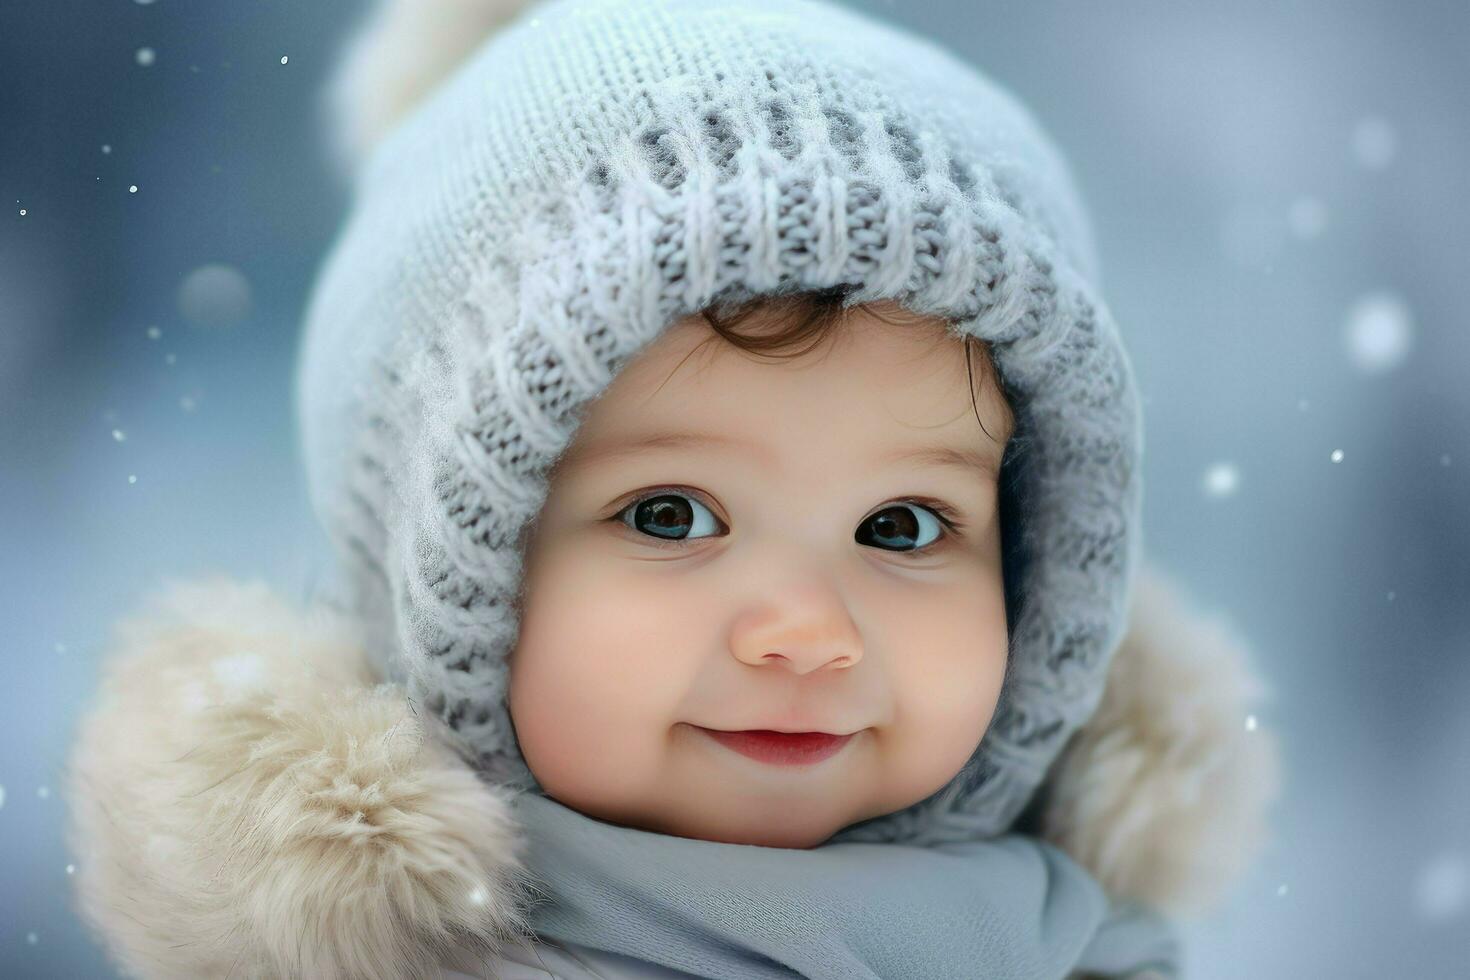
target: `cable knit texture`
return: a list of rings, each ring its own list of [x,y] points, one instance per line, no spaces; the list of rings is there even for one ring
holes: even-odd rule
[[[1133,372],[1099,288],[1092,236],[1062,155],[1010,93],[935,43],[841,7],[798,0],[554,0],[528,8],[479,47],[378,143],[355,177],[355,205],[312,295],[297,385],[312,500],[344,560],[350,604],[372,623],[374,663],[442,719],[473,764],[506,787],[534,788],[508,716],[506,655],[515,640],[526,534],[548,491],[548,475],[588,407],[629,360],[674,321],[715,301],[849,284],[853,303],[889,297],[986,341],[1017,399],[1018,430],[1031,444],[1024,525],[1004,531],[1025,536],[1025,610],[1013,626],[1011,667],[994,720],[972,760],[947,787],[905,810],[847,828],[838,839],[931,842],[997,834],[1010,827],[1071,735],[1095,712],[1120,637],[1140,552],[1140,415]]]

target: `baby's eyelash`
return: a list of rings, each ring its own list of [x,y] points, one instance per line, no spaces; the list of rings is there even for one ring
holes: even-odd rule
[[[934,498],[912,496],[897,499],[892,503],[907,503],[922,506],[934,512],[953,531],[962,531],[966,528],[966,524],[960,520],[957,513],[953,508],[941,501]]]

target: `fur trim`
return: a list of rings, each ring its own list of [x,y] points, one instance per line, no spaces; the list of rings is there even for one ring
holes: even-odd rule
[[[1259,855],[1267,840],[1266,810],[1279,794],[1282,778],[1278,740],[1258,719],[1248,722],[1252,706],[1275,695],[1251,667],[1249,652],[1223,615],[1204,615],[1190,606],[1180,586],[1146,563],[1137,582],[1129,627],[1111,665],[1108,682],[1096,713],[1060,754],[1045,784],[1040,833],[1088,868],[1111,895],[1139,900],[1178,917],[1203,915],[1222,903],[1230,886]]]
[[[340,171],[350,174],[367,156],[373,147],[415,106],[482,43],[536,0],[378,0],[373,10],[346,43],[324,91],[324,112],[331,121],[332,154]]]
[[[427,975],[452,949],[469,947],[494,953],[508,937],[530,934],[521,914],[525,883],[507,797],[479,780],[430,728],[431,723],[396,687],[375,686],[350,625],[322,607],[303,616],[260,585],[217,581],[172,586],[146,614],[119,626],[120,651],[106,662],[99,698],[84,721],[68,762],[69,844],[76,857],[79,911],[131,975],[147,977],[227,977],[397,978]]]
[[[78,909],[129,974],[143,977],[306,976],[317,978],[434,976],[434,967],[466,952],[493,958],[507,942],[531,936],[523,911],[534,898],[507,792],[476,777],[442,724],[413,705],[396,685],[376,683],[356,623],[322,605],[298,611],[261,584],[216,580],[168,587],[143,614],[118,624],[118,650],[104,662],[99,694],[83,720],[68,763],[69,843],[77,862]],[[1262,831],[1262,811],[1279,781],[1273,738],[1244,726],[1244,706],[1263,689],[1221,624],[1195,617],[1157,573],[1144,569],[1127,635],[1115,656],[1098,710],[1064,750],[1041,790],[1041,836],[1070,853],[1114,895],[1138,898],[1178,915],[1215,897],[1255,854]]]

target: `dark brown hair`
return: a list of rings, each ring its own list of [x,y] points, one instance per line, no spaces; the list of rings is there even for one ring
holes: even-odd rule
[[[852,287],[839,286],[827,289],[748,298],[729,309],[716,305],[708,307],[696,314],[706,320],[718,336],[733,346],[746,352],[778,359],[800,357],[818,347],[856,311],[860,310],[897,327],[922,318],[900,307],[895,315],[882,313],[875,302],[844,305]],[[976,401],[972,354],[978,350],[984,377],[999,388],[1008,408],[1013,402],[991,358],[988,344],[973,335],[965,334],[963,338],[973,409],[983,431],[994,440],[981,419]],[[739,327],[758,311],[773,308],[776,330],[760,333],[742,333]],[[806,342],[798,351],[791,349]]]

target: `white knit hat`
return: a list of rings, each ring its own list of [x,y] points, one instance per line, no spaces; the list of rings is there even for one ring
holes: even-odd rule
[[[1015,97],[938,45],[850,10],[811,0],[553,0],[527,8],[461,0],[389,3],[354,44],[333,92],[342,123],[338,147],[353,179],[353,209],[320,275],[309,308],[297,382],[303,453],[313,502],[342,559],[348,600],[369,623],[377,665],[447,723],[457,746],[496,782],[535,790],[508,717],[506,656],[516,641],[526,531],[548,494],[548,474],[588,406],[627,362],[674,321],[719,301],[847,286],[849,304],[889,298],[988,342],[1017,414],[1016,439],[1028,447],[1024,479],[1004,491],[1025,504],[1024,521],[1001,528],[1025,555],[1005,686],[991,726],[970,763],[949,785],[917,805],[840,831],[837,839],[930,841],[991,836],[1011,828],[1068,738],[1093,714],[1123,628],[1140,552],[1141,421],[1132,370],[1099,288],[1092,232],[1062,156]]]

